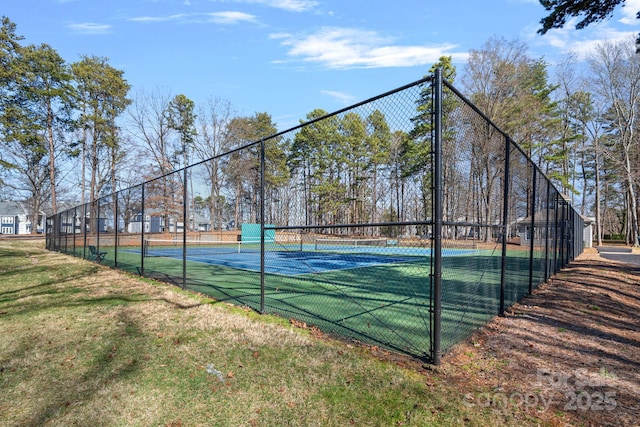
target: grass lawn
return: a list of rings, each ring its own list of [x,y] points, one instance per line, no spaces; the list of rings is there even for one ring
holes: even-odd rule
[[[280,317],[256,315],[252,310],[236,308],[197,294],[182,291],[172,286],[143,279],[66,255],[46,252],[43,242],[0,240],[0,426],[104,425],[109,426],[335,426],[524,425],[555,424],[554,418],[518,404],[499,409],[469,403],[465,396],[491,391],[484,381],[456,381],[446,368],[425,369],[420,363],[374,348],[365,348],[335,341]],[[496,365],[507,363],[496,359]]]

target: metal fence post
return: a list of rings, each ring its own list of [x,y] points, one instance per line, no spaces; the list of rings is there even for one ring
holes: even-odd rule
[[[265,309],[265,143],[263,138],[260,142],[260,313],[264,315]]]
[[[534,164],[532,168],[533,169],[532,180],[533,178],[532,189],[532,196],[530,199],[531,206],[530,207],[531,222],[530,225],[530,244],[529,251],[530,249],[529,270],[529,286],[528,291],[530,295],[533,290],[533,272],[534,256],[535,224],[535,207],[536,203],[537,181],[537,169]]]
[[[116,192],[114,198],[114,240],[115,238],[114,247],[114,267],[117,268],[118,264],[118,256],[117,258],[119,244],[118,237],[119,237],[118,230],[119,226],[118,221],[118,192]]]
[[[570,261],[575,260],[576,256],[575,254],[579,244],[579,236],[578,238],[579,233],[578,229],[579,223],[579,215],[572,207],[571,216],[571,225],[572,235],[571,254]]]
[[[550,226],[549,222],[550,212],[550,181],[546,180],[547,184],[546,193],[546,216],[545,239],[545,256],[544,279],[545,283],[549,277],[549,233]]]
[[[83,242],[83,253],[82,258],[86,260],[87,238],[87,203],[85,203],[82,208],[83,216],[81,223],[82,224]]]
[[[558,252],[559,248],[558,235],[558,220],[559,198],[558,200],[559,193],[555,190],[554,215],[555,213],[554,222],[554,242],[553,246],[554,250],[553,257],[553,267],[552,274],[555,274],[558,270]]]
[[[93,202],[97,205],[95,206],[96,216],[95,226],[96,240],[95,244],[96,246],[96,250],[99,251],[100,249],[100,230],[101,226],[100,221],[100,198],[99,198]]]
[[[566,216],[567,212],[567,204],[564,198],[561,196],[562,202],[562,208],[561,231],[561,258],[560,269],[564,268],[568,262],[567,263],[568,255],[568,239],[567,220]]]
[[[502,233],[502,247],[501,260],[502,264],[501,268],[500,291],[500,302],[499,315],[504,316],[505,309],[506,285],[506,268],[507,258],[506,254],[507,250],[507,237],[509,205],[509,196],[510,190],[509,186],[510,166],[510,151],[511,143],[508,137],[505,135],[505,160],[504,181],[503,204]]]
[[[76,238],[76,230],[75,230],[77,219],[77,207],[74,207],[73,212],[72,234],[73,238],[73,253],[75,257],[77,257]]]
[[[442,185],[442,68],[436,68],[434,75],[434,125],[433,148],[433,180],[434,184],[433,191],[434,214],[433,223],[433,250],[432,255],[433,269],[432,273],[433,283],[433,317],[432,358],[435,365],[441,364],[441,350],[442,282],[442,235],[443,215],[442,194],[443,190]]]
[[[188,221],[187,214],[188,192],[187,193],[188,184],[187,180],[188,176],[187,171],[186,160],[185,162],[185,166],[183,169],[183,234],[182,238],[183,242],[182,259],[182,289],[186,289],[186,281],[187,269],[186,265],[187,259],[187,237]]]
[[[144,224],[145,216],[145,184],[143,183],[141,187],[141,210],[140,214],[141,232],[141,240],[140,244],[141,246],[141,250],[140,271],[139,272],[140,276],[144,276],[144,269],[145,247],[145,228]]]

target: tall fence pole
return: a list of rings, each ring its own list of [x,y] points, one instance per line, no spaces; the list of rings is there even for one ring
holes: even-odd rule
[[[140,276],[144,276],[144,272],[145,246],[145,184],[143,183],[141,187],[141,204],[140,221],[141,227],[140,231],[141,241],[140,243],[141,247],[140,271],[139,272]]]
[[[433,198],[434,207],[433,230],[433,250],[432,255],[433,269],[432,274],[433,282],[433,317],[432,358],[435,365],[441,364],[441,336],[442,296],[442,236],[443,214],[442,195],[443,191],[442,184],[442,90],[443,86],[442,77],[442,68],[436,68],[434,75],[434,80],[433,84],[434,92],[434,103],[433,172],[434,191]]]
[[[83,249],[83,253],[82,258],[86,260],[87,238],[87,203],[85,203],[82,208],[82,212],[83,216],[81,223],[82,223],[82,229]]]
[[[187,269],[186,265],[187,259],[187,232],[188,224],[187,211],[188,195],[187,191],[188,185],[187,180],[188,176],[186,162],[185,160],[185,166],[183,170],[183,233],[182,238],[183,242],[182,249],[182,288],[186,290],[186,281]]]
[[[567,261],[567,256],[569,253],[569,246],[567,238],[567,231],[566,211],[567,211],[566,207],[567,203],[561,195],[562,205],[562,218],[561,222],[562,232],[560,235],[560,246],[562,249],[560,262],[560,266],[559,270],[569,263]]]
[[[119,230],[118,213],[118,192],[116,192],[114,198],[114,240],[115,238],[114,245],[114,267],[117,268],[118,266],[118,259],[119,235],[118,228]]]
[[[73,242],[73,252],[74,256],[77,256],[76,240],[76,233],[77,213],[77,206],[73,211],[74,215],[73,216],[72,230]]]
[[[545,283],[550,276],[549,273],[549,234],[550,226],[549,222],[550,218],[550,183],[547,179],[546,198],[546,216],[545,239],[545,257],[544,278]]]
[[[551,270],[551,274],[556,274],[558,271],[558,244],[559,246],[558,239],[558,210],[560,206],[560,202],[558,199],[558,192],[554,190],[553,194],[554,200],[553,206],[555,206],[554,212],[553,223],[553,270]]]
[[[537,187],[537,169],[534,164],[533,168],[532,177],[532,186],[530,202],[530,208],[529,212],[531,217],[530,228],[530,244],[529,248],[530,252],[529,261],[529,282],[528,291],[530,295],[533,290],[534,249],[535,231],[535,211]]]
[[[102,199],[96,199],[98,200],[94,201],[95,205],[96,216],[95,225],[96,223],[95,228],[96,242],[94,243],[96,246],[96,250],[99,251],[100,249],[100,231],[101,225],[100,214],[101,216],[100,209],[100,200]]]
[[[265,310],[265,147],[264,138],[260,142],[260,313],[264,314]]]
[[[501,270],[500,291],[499,315],[504,316],[505,308],[506,288],[505,290],[507,255],[507,232],[508,228],[509,198],[510,190],[509,186],[510,166],[510,153],[511,143],[509,138],[505,136],[505,162],[504,177],[503,200],[502,236]]]

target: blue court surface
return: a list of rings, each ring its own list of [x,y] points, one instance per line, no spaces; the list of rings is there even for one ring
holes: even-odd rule
[[[378,255],[330,253],[307,252],[301,251],[294,252],[280,251],[270,251],[265,253],[265,272],[271,274],[278,274],[292,276],[338,270],[352,269],[394,263],[403,263],[421,261],[428,262],[428,258],[422,257],[396,256],[395,257]],[[195,255],[187,255],[187,259],[192,261],[220,265],[243,270],[260,272],[260,252],[256,253],[226,254],[203,257]]]
[[[265,273],[292,276],[321,273],[331,271],[351,269],[401,263],[429,263],[431,252],[430,248],[402,247],[363,247],[355,249],[343,248],[316,250],[313,245],[295,246],[265,244]],[[202,245],[187,247],[186,261],[225,266],[240,270],[260,272],[261,267],[259,246],[253,245],[247,248],[233,245],[222,247]],[[160,247],[149,249],[148,256],[182,259],[182,247]],[[451,249],[444,251],[443,256],[461,256],[479,253],[477,250]]]

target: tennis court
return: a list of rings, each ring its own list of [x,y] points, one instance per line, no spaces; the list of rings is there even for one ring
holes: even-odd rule
[[[311,243],[288,243],[265,242],[265,273],[292,276],[321,273],[393,264],[427,262],[432,249],[423,247],[405,247],[389,244],[388,239],[316,239]],[[258,241],[218,242],[187,241],[186,250],[186,261],[223,266],[236,269],[257,272],[261,272],[261,247]],[[183,259],[182,241],[146,239],[144,247],[145,257],[161,257],[179,259]],[[446,252],[445,256],[463,256],[473,254],[476,250],[452,249]]]

